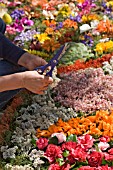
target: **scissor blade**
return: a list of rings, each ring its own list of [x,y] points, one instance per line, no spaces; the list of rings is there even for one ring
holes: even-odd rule
[[[65,53],[66,51],[70,46],[70,44],[69,43],[65,43],[65,44],[62,48],[62,50],[59,55],[57,59],[58,60],[60,60]]]

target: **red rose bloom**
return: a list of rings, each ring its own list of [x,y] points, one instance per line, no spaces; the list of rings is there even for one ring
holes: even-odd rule
[[[65,165],[61,166],[61,170],[69,170],[71,168],[70,164],[63,164]]]
[[[63,152],[65,150],[71,151],[72,149],[76,149],[77,144],[75,143],[77,142],[68,141],[70,142],[66,142],[62,144],[62,148]]]
[[[92,153],[88,155],[88,162],[91,167],[96,167],[101,165],[102,161],[102,156],[103,158],[102,153],[94,151],[93,153],[92,151]]]
[[[56,158],[62,158],[62,152],[60,147],[53,144],[49,144],[46,150],[45,155],[51,164],[52,163],[54,162]]]
[[[48,139],[44,138],[39,138],[36,142],[36,144],[38,148],[38,149],[43,150],[46,146],[47,148],[48,143]]]
[[[57,164],[51,164],[48,169],[49,170],[60,170],[61,167]]]

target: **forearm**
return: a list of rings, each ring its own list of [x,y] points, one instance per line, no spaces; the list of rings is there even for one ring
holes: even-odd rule
[[[24,50],[18,47],[14,44],[1,33],[0,34],[0,58],[3,58],[7,60],[8,61],[9,61],[14,64],[18,65],[18,61],[20,58],[25,52]]]
[[[7,91],[7,90],[11,90],[18,89],[23,87],[22,82],[22,73],[17,73],[13,74],[4,76],[0,76],[0,92]]]

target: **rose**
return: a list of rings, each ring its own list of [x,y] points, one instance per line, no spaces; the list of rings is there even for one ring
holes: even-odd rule
[[[98,148],[103,151],[109,148],[110,146],[108,143],[104,142],[99,142],[98,144]]]
[[[58,142],[59,144],[66,141],[66,137],[62,132],[60,133],[54,133],[50,136],[52,137],[56,136],[58,138]]]
[[[110,138],[109,136],[104,136],[99,139],[101,143],[102,142],[109,142]]]
[[[113,155],[113,148],[112,148],[108,150],[109,154]]]
[[[87,134],[79,137],[78,138],[78,145],[79,145],[86,150],[92,147],[93,145],[93,141],[94,143],[95,139],[91,137],[93,136]]]
[[[83,166],[78,169],[79,170],[96,170],[92,167],[88,166]]]
[[[65,165],[61,166],[61,170],[69,170],[71,168],[70,164],[63,164]]]
[[[53,144],[49,144],[46,150],[45,155],[51,164],[52,163],[54,162],[56,158],[62,158],[62,152],[60,146],[57,146]]]
[[[94,170],[113,170],[109,167],[107,166],[109,165],[104,165],[106,166],[99,166]]]
[[[48,143],[48,139],[44,138],[40,137],[42,138],[39,138],[36,142],[36,146],[39,148],[37,149],[43,150],[46,146],[47,148]]]
[[[105,160],[109,161],[113,161],[113,155],[111,155],[107,153],[103,153],[104,157]]]
[[[71,164],[72,164],[77,161],[81,162],[85,162],[86,161],[87,153],[83,150],[85,149],[79,147],[75,149],[71,149],[73,150],[71,151],[69,157],[68,155],[68,159],[70,163]]]
[[[62,150],[66,150],[70,151],[74,149],[76,149],[77,143],[76,142],[68,141],[70,142],[66,142],[62,144],[62,147],[61,145]]]
[[[60,166],[56,163],[57,164],[51,164],[48,169],[49,170],[60,170]]]
[[[102,161],[102,156],[103,158],[102,153],[94,151],[93,153],[92,151],[92,153],[88,155],[88,162],[91,167],[96,167],[100,165],[101,165]]]

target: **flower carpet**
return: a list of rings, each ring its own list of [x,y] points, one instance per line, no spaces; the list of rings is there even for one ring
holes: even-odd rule
[[[22,91],[11,100],[3,110],[0,110],[0,170],[113,170],[113,19],[113,1],[109,0],[26,0],[0,0],[0,16],[6,24],[6,29],[5,36],[9,39],[16,45],[30,53],[43,58],[48,62],[56,53],[58,49],[66,43],[71,45],[59,62],[56,68],[53,72],[53,83],[43,95],[37,95],[27,91]]]

